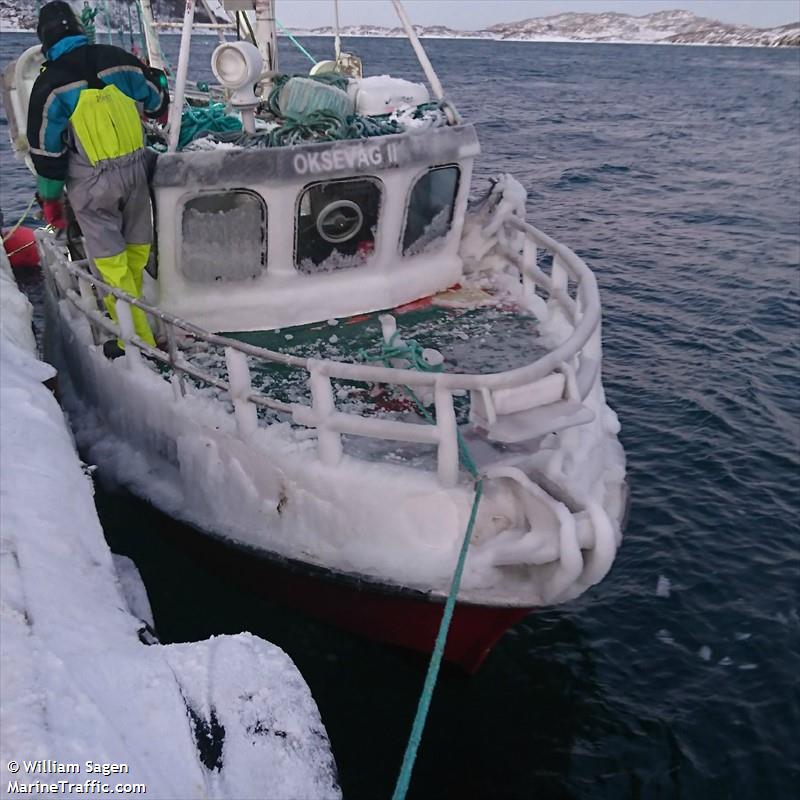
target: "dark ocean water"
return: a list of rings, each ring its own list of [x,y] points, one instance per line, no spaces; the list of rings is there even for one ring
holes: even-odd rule
[[[598,274],[604,305],[604,387],[621,419],[632,491],[631,519],[616,564],[604,582],[574,603],[533,615],[506,636],[473,679],[446,671],[440,679],[409,795],[414,798],[794,798],[800,790],[800,536],[800,313],[800,54],[799,50],[431,41],[425,45],[456,105],[477,126],[483,147],[475,187],[493,173],[511,171],[529,190],[529,220],[579,253]],[[135,557],[147,584],[162,641],[180,641],[247,629],[278,644],[292,656],[312,688],[328,730],[347,800],[390,797],[424,673],[422,659],[349,636],[267,603],[201,566],[160,537],[170,522],[132,498],[98,489],[98,506],[112,546]],[[347,44],[363,57],[367,73],[417,78],[413,53],[403,40],[359,40]],[[3,129],[0,199],[8,223],[21,213],[33,188],[27,172],[11,163]],[[209,78],[210,37],[194,53],[198,79]],[[6,62],[30,36],[2,35],[0,61]],[[319,58],[331,52],[330,41],[312,38],[304,43]],[[303,69],[302,56],[287,50],[284,68]]]

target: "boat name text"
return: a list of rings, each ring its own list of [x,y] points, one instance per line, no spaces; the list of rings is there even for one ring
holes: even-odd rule
[[[365,146],[326,150],[322,152],[296,153],[293,158],[293,165],[296,172],[301,175],[310,174],[318,174],[343,170],[366,169],[378,167],[386,167],[398,164],[397,143],[377,143]]]

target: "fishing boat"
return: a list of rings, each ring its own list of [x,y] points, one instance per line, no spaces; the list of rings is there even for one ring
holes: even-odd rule
[[[540,606],[570,601],[605,578],[620,543],[628,495],[617,415],[606,403],[602,381],[601,305],[596,277],[580,257],[525,221],[526,192],[511,175],[496,176],[487,195],[470,205],[472,167],[481,152],[475,130],[449,100],[400,2],[393,3],[428,84],[365,74],[358,56],[343,52],[337,33],[333,59],[313,65],[310,75],[284,76],[279,72],[275,8],[270,0],[237,0],[206,7],[220,38],[211,63],[219,83],[200,95],[187,74],[196,3],[187,0],[167,128],[149,131],[158,150],[151,180],[158,249],[138,300],[104,284],[80,249],[80,237],[39,232],[38,243],[46,275],[46,355],[58,367],[63,398],[78,439],[94,462],[120,483],[184,524],[189,548],[223,544],[260,589],[342,627],[384,642],[430,652],[448,594],[458,592],[444,657],[474,672],[504,632]],[[15,148],[23,159],[27,99],[42,57],[34,46],[5,71],[4,86]],[[164,67],[149,1],[139,3],[149,62]],[[162,345],[153,348],[134,334],[130,306],[145,310]],[[107,358],[103,343],[120,337],[125,343],[124,357]],[[102,311],[107,293],[117,297],[118,325]],[[465,546],[466,560],[454,590],[453,571]]]

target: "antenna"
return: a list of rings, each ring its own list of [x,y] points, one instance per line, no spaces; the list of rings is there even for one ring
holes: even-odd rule
[[[334,45],[335,49],[335,60],[338,66],[341,55],[341,41],[340,34],[339,11],[338,0],[333,0],[334,4],[334,9],[335,25],[334,29],[335,39]]]

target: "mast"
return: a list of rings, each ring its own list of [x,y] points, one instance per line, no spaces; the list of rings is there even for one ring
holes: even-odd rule
[[[255,0],[256,38],[258,47],[264,60],[267,71],[277,71],[278,65],[277,35],[274,0]]]
[[[147,52],[147,58],[148,62],[152,67],[163,70],[165,65],[161,56],[161,52],[158,42],[151,2],[150,0],[138,0],[139,10],[140,8],[144,35]]]
[[[177,71],[174,95],[169,114],[169,134],[168,151],[173,153],[177,151],[179,141],[187,75],[189,63],[191,34],[194,17],[195,5],[195,0],[186,0]]]
[[[435,97],[441,102],[444,98],[444,93],[442,85],[412,25],[400,0],[392,0],[396,12],[421,66],[432,89]]]
[[[420,41],[413,26],[410,21],[402,4],[401,0],[391,0],[402,25],[435,96],[443,105],[444,112],[450,124],[460,123],[461,119],[454,106],[446,100],[441,82]]]
[[[339,11],[338,0],[334,0],[335,32],[335,39],[334,43],[335,51],[335,61],[338,68],[341,57],[341,45],[340,30]]]

